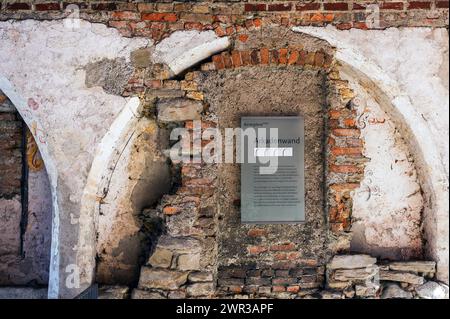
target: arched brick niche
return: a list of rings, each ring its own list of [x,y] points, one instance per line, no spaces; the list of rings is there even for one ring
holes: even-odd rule
[[[182,187],[173,195],[164,197],[158,208],[166,223],[166,233],[160,239],[146,266],[142,268],[140,281],[134,297],[149,297],[161,295],[171,298],[183,296],[195,297],[213,294],[226,295],[243,293],[258,296],[296,294],[300,288],[313,289],[324,285],[325,264],[334,253],[349,251],[349,237],[352,203],[350,192],[359,186],[365,162],[357,122],[356,110],[351,102],[354,94],[334,68],[333,49],[322,41],[288,31],[268,28],[262,32],[243,32],[238,35],[233,49],[214,56],[200,67],[200,71],[188,72],[182,81],[154,80],[155,95],[162,94],[156,102],[157,119],[161,123],[185,123],[187,128],[194,129],[192,120],[203,120],[202,128],[215,127],[221,129],[239,127],[240,117],[244,115],[301,115],[305,117],[306,143],[306,223],[291,225],[243,225],[240,221],[239,196],[239,164],[182,164]],[[185,102],[180,104],[180,98],[172,99],[164,97],[164,90],[175,86],[184,91]],[[178,104],[182,106],[186,112],[177,112]]]
[[[237,126],[240,115],[304,114],[314,127],[308,147],[319,156],[309,163],[319,179],[309,184],[310,224],[296,226],[290,225],[250,226],[239,224],[239,182],[237,167],[222,167],[211,164],[182,165],[182,187],[173,195],[164,197],[157,209],[166,222],[167,232],[161,237],[146,265],[141,270],[140,282],[133,296],[137,298],[169,297],[247,294],[254,296],[295,296],[302,287],[307,290],[324,286],[324,267],[329,258],[338,253],[357,252],[368,253],[383,259],[405,260],[423,258],[422,215],[423,200],[414,161],[396,121],[392,122],[386,110],[379,107],[377,98],[373,98],[344,72],[340,60],[334,58],[334,49],[319,39],[274,28],[255,28],[259,31],[240,30],[232,40],[232,48],[211,58],[179,80],[162,76],[151,81],[152,94],[157,97],[154,105],[159,123],[184,123],[187,128],[193,129],[192,120],[203,120],[202,128]],[[381,195],[390,188],[379,189],[373,184],[373,170],[366,167],[372,164],[376,166],[376,175],[385,169],[394,169],[394,187],[405,187],[405,192],[399,192],[407,207],[398,209],[393,205],[378,213],[380,218],[374,221],[367,218],[370,209],[365,202]],[[169,88],[185,91],[176,99],[171,99],[164,95]],[[381,164],[369,157],[382,157],[383,152],[395,154],[386,162]],[[373,245],[373,239],[390,233],[395,228],[389,239]],[[377,230],[378,234],[369,234],[357,227],[362,225]],[[386,135],[388,144],[372,138],[377,133]],[[308,93],[306,98],[295,91],[296,87]],[[374,130],[366,127],[387,124]],[[352,215],[356,206],[359,216]],[[407,176],[398,179],[395,174]]]
[[[46,295],[49,278],[50,252],[52,217],[51,189],[45,166],[32,133],[36,136],[36,131],[32,132],[34,128],[28,128],[17,110],[8,98],[0,90],[0,131],[2,142],[0,156],[0,203],[1,221],[0,240],[1,244],[0,255],[0,285],[1,295],[8,295],[9,288],[2,288],[2,286],[13,287],[29,287],[41,288],[34,291],[36,295]]]

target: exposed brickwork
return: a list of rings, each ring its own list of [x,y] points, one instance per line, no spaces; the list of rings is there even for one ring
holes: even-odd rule
[[[328,24],[334,25],[341,29],[360,28],[360,29],[414,26],[444,27],[448,26],[448,1],[443,0],[415,1],[379,1],[374,4],[379,4],[379,25],[366,24],[367,17],[373,18],[372,8],[374,3],[369,1],[300,1],[296,3],[289,1],[222,1],[218,2],[202,1],[176,1],[164,0],[147,3],[129,1],[64,1],[60,2],[54,1],[24,0],[22,1],[6,1],[1,5],[0,20],[13,18],[18,19],[51,19],[64,17],[70,13],[64,11],[68,5],[73,4],[78,5],[80,17],[95,22],[106,23],[115,28],[119,29],[124,36],[141,36],[150,37],[157,41],[178,30],[215,30],[220,36],[229,35],[243,28],[257,27],[254,23],[256,17],[258,26],[264,25],[293,26],[324,26]]]
[[[5,95],[0,91],[0,167],[0,197],[7,198],[11,198],[21,194],[22,166],[22,132],[23,128],[21,119],[17,112]]]
[[[362,151],[363,144],[357,124],[357,115],[351,106],[354,94],[340,78],[332,56],[321,49],[317,51],[308,51],[298,46],[288,47],[257,47],[250,49],[237,50],[234,46],[225,52],[215,55],[179,80],[171,79],[164,65],[153,65],[151,71],[142,72],[138,70],[130,81],[130,87],[127,94],[143,94],[150,102],[150,108],[159,99],[184,98],[204,102],[205,111],[208,107],[204,99],[204,93],[199,89],[203,72],[219,72],[233,68],[266,67],[317,69],[327,73],[329,78],[330,101],[328,119],[329,135],[328,156],[327,161],[329,180],[329,216],[330,230],[337,234],[348,231],[351,224],[351,201],[350,192],[359,186],[359,182],[362,177],[364,161],[355,164],[355,160],[363,160]],[[256,226],[248,230],[247,236],[256,240],[254,244],[248,244],[246,254],[267,261],[267,266],[242,264],[235,267],[221,266],[218,270],[213,264],[203,264],[201,270],[211,276],[215,275],[218,280],[203,282],[202,296],[226,296],[241,294],[252,296],[292,297],[301,296],[323,286],[324,278],[324,265],[316,259],[302,256],[297,245],[293,242],[278,242],[265,239],[270,235],[266,229]],[[213,164],[181,164],[181,184],[175,194],[164,196],[158,208],[160,215],[164,218],[169,236],[198,239],[202,246],[201,254],[215,259],[215,252],[207,248],[208,240],[215,241],[217,222],[214,196],[218,193],[216,188],[217,167]],[[139,288],[159,294],[167,298],[175,298],[181,296],[193,297],[191,286],[199,284],[188,279],[176,289],[179,294],[174,294],[142,280],[142,284]],[[252,30],[260,28],[259,19],[251,19],[246,28],[234,28],[228,32],[238,42],[245,43],[252,40]],[[166,276],[176,276],[186,274],[177,261],[172,261],[170,268],[163,268]],[[216,126],[205,113],[202,118],[202,130]],[[150,271],[159,271],[159,266],[150,269],[145,266],[140,278],[147,278]],[[194,129],[192,121],[185,121],[184,126],[192,131]],[[201,269],[192,269],[186,277],[193,276]],[[172,251],[173,256],[179,256],[180,252]],[[201,141],[202,147],[208,141]],[[162,247],[156,246],[157,251]]]

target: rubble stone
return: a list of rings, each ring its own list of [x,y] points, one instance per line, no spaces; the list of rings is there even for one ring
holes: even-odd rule
[[[134,289],[131,296],[131,299],[166,299],[163,295],[157,292],[147,291],[139,289]]]
[[[176,290],[182,285],[186,283],[188,274],[187,272],[171,271],[172,270],[155,269],[143,266],[141,269],[141,273],[138,288],[149,288],[169,290]]]
[[[105,285],[107,286],[103,286],[99,287],[99,290],[98,299],[128,299],[130,294],[130,290],[129,287],[125,286],[117,286]]]
[[[188,254],[180,255],[178,258],[178,269],[183,271],[186,270],[200,270],[200,254],[198,253],[196,254]]]
[[[413,297],[412,293],[404,290],[399,287],[399,285],[395,284],[388,284],[385,288],[384,286],[383,292],[381,298],[384,299],[412,299]]]
[[[402,282],[417,285],[422,285],[424,282],[424,278],[420,276],[410,273],[406,272],[386,271],[381,271],[380,274],[380,280],[389,281]]]
[[[169,250],[165,249],[157,248],[148,261],[148,264],[152,266],[152,267],[169,268],[171,264],[173,256],[173,253]]]
[[[448,299],[449,297],[449,289],[446,285],[431,281],[428,282],[416,288],[416,292],[420,298],[427,299]]]
[[[339,256],[334,256],[330,263],[329,263],[327,267],[332,270],[337,269],[353,269],[369,267],[375,264],[377,260],[369,255],[337,255]]]
[[[432,261],[411,261],[407,262],[395,262],[389,263],[389,268],[390,270],[399,271],[414,272],[425,273],[434,273],[436,270],[436,262]]]
[[[206,296],[214,292],[214,285],[211,281],[211,283],[196,283],[191,285],[187,287],[187,295],[190,296],[195,297],[202,296]]]

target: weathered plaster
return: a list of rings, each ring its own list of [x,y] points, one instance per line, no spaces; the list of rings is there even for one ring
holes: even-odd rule
[[[155,63],[163,63],[169,66],[173,76],[179,74],[190,67],[216,53],[224,50],[230,46],[230,42],[228,37],[218,37],[214,31],[209,31],[201,32],[193,30],[191,31],[178,31],[173,33],[167,38],[158,43],[155,48],[153,53],[152,58]]]
[[[387,258],[395,260],[422,258],[422,219],[423,199],[414,163],[405,142],[389,117],[380,107],[376,101],[359,85],[350,81],[350,85],[358,95],[355,101],[358,113],[358,124],[364,144],[364,155],[370,160],[366,163],[364,177],[361,183],[361,187],[353,194],[352,229],[352,237],[351,247],[353,251],[368,253],[379,258]]]
[[[100,141],[127,102],[125,98],[108,94],[100,87],[87,88],[85,82],[85,65],[103,59],[123,58],[129,62],[130,51],[150,45],[149,40],[124,38],[115,30],[100,24],[92,24],[81,20],[80,29],[66,29],[63,21],[42,21],[26,20],[0,22],[0,88],[11,99],[34,134],[49,174],[52,191],[53,206],[52,254],[51,258],[49,297],[74,297],[92,282],[95,252],[94,212],[90,210],[81,210],[80,204],[96,150]],[[66,265],[78,265],[80,272],[81,285],[69,288],[66,281],[66,276],[74,273],[67,270]],[[91,247],[92,254],[81,253],[86,247]]]
[[[336,58],[342,65],[341,70],[356,80],[370,92],[384,110],[388,113],[407,142],[416,164],[422,189],[425,193],[424,226],[427,243],[427,255],[438,262],[437,278],[448,283],[449,234],[448,181],[448,135],[449,131],[448,118],[449,103],[448,94],[448,63],[448,33],[446,29],[412,28],[362,31],[354,29],[347,31],[339,31],[332,27],[323,28],[303,27],[294,27],[293,31],[306,33],[324,39],[337,48]]]
[[[160,136],[164,134],[154,121],[147,118],[141,118],[134,127],[133,134],[118,161],[110,180],[107,194],[100,204],[97,250],[98,252],[97,281],[103,283],[118,284],[133,284],[137,279],[141,262],[148,248],[148,242],[145,233],[141,232],[142,222],[139,215],[145,207],[154,205],[161,195],[169,191],[171,182],[170,171],[166,158],[160,151],[165,144]]]

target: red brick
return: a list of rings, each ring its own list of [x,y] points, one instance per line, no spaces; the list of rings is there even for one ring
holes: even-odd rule
[[[267,48],[264,48],[260,49],[261,64],[262,64],[266,65],[269,64],[269,50]]]
[[[35,5],[35,10],[38,11],[45,11],[60,10],[60,4],[58,3],[39,3]]]
[[[6,9],[9,10],[30,10],[31,8],[30,4],[26,3],[9,3],[6,5]]]
[[[294,50],[295,51],[291,51],[287,64],[290,65],[295,65],[299,57],[299,52]]]
[[[365,10],[367,6],[366,4],[355,3],[354,1],[352,8],[354,10]]]
[[[356,121],[355,119],[347,118],[346,120],[345,118],[343,122],[346,127],[356,127]]]
[[[332,22],[334,19],[334,14],[323,14],[319,12],[320,13],[315,13],[311,15],[311,19],[310,17],[311,22]]]
[[[410,1],[412,2],[408,2],[408,9],[431,9],[431,2],[425,1]]]
[[[224,69],[225,67],[223,59],[221,55],[214,55],[212,58],[212,60],[217,70]]]
[[[226,34],[230,36],[231,35],[233,34],[235,30],[234,27],[230,26],[231,27],[227,27],[226,30]]]
[[[144,13],[141,15],[141,19],[145,21],[153,21],[170,22],[174,22],[178,20],[177,15],[174,13]]]
[[[403,10],[403,2],[383,2],[380,7],[381,9],[396,10]]]
[[[305,65],[307,56],[308,54],[308,52],[304,50],[301,50],[299,53],[299,57],[297,61],[297,65]]]
[[[91,4],[91,8],[92,10],[103,11],[113,11],[117,9],[117,5],[114,3],[94,3],[96,4]]]
[[[230,69],[228,68],[232,68],[233,65],[230,54],[228,52],[224,52],[223,51],[222,56],[224,63],[225,68]]]
[[[138,13],[130,11],[121,11],[117,12],[113,12],[111,15],[112,19],[123,20],[136,20],[140,19],[140,15]]]
[[[437,1],[436,4],[436,8],[441,8],[439,9],[445,8],[449,8],[449,1]]]
[[[324,3],[324,10],[329,11],[347,11],[348,9],[348,3],[341,2],[338,2],[334,3]]]
[[[283,243],[285,244],[272,245],[270,248],[271,251],[287,251],[294,250],[295,248],[295,244],[293,243]]]
[[[220,26],[215,29],[215,34],[216,32],[217,36],[222,37],[226,35],[226,34],[225,30],[221,27]]]
[[[249,36],[245,34],[241,34],[238,36],[238,40],[245,43],[248,40]]]
[[[298,293],[300,289],[300,286],[296,285],[294,286],[289,286],[286,288],[287,292],[296,293]]]
[[[320,9],[320,3],[308,3],[304,4],[297,4],[296,6],[296,10],[299,11],[315,11]]]
[[[248,252],[253,255],[257,255],[267,251],[268,250],[267,247],[261,246],[250,246],[248,247],[247,248]]]
[[[332,131],[333,135],[343,137],[359,137],[360,135],[360,130],[358,129],[349,129],[340,128],[336,129],[333,129]]]
[[[283,48],[279,50],[279,63],[283,65],[286,65],[287,63],[287,58],[288,50],[285,48]]]
[[[194,22],[187,22],[184,24],[184,28],[187,30],[195,30],[202,31],[204,26],[203,25],[202,23]]]
[[[272,289],[273,292],[284,292],[286,289],[286,287],[282,286],[273,286]]]
[[[275,254],[274,258],[279,261],[280,260],[287,260],[287,254],[285,253],[279,253]]]
[[[121,29],[128,28],[128,22],[126,21],[109,21],[109,26],[115,28]]]
[[[258,19],[254,19],[253,21],[253,25],[256,27],[254,28],[258,28],[262,26],[262,20],[257,18]]]
[[[250,229],[247,234],[251,237],[262,237],[267,236],[267,231],[265,229],[257,228],[252,228],[254,229]]]
[[[240,53],[237,51],[232,51],[231,54],[232,62],[234,67],[239,67],[242,65],[241,56],[240,58]]]
[[[173,215],[177,214],[181,212],[181,209],[179,207],[169,206],[165,206],[163,209],[163,213],[166,215]]]
[[[362,148],[360,147],[334,147],[331,149],[331,153],[336,156],[349,155],[362,155]]]
[[[274,4],[269,4],[268,7],[268,11],[290,11],[292,8],[292,4],[290,3],[278,3]]]
[[[242,65],[246,66],[251,65],[251,58],[250,51],[241,51],[240,53],[241,57]]]
[[[337,173],[362,173],[363,169],[357,166],[353,165],[336,165],[332,164],[331,166],[330,164],[330,171]]]
[[[346,192],[351,191],[359,187],[361,185],[358,183],[343,183],[339,184],[334,184],[330,185],[330,189],[337,192]]]
[[[266,11],[267,7],[267,5],[262,3],[246,3],[244,7],[244,9],[246,12],[257,11]]]
[[[270,64],[278,64],[279,62],[279,54],[278,50],[270,50]]]

